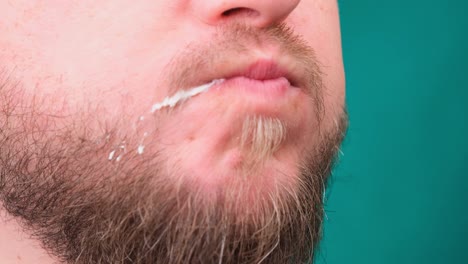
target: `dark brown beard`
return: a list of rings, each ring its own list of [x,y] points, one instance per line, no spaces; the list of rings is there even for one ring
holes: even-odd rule
[[[337,126],[323,131],[317,136],[319,144],[298,164],[302,169],[296,185],[277,184],[274,189],[246,200],[238,186],[222,186],[214,197],[206,197],[193,182],[173,180],[180,178],[167,175],[160,171],[164,163],[156,151],[147,158],[128,155],[120,164],[104,163],[96,157],[107,156],[108,148],[121,138],[107,128],[103,134],[112,136],[108,140],[89,136],[84,122],[78,124],[58,125],[55,131],[49,131],[56,117],[41,113],[28,103],[26,108],[15,105],[18,88],[4,84],[0,86],[0,201],[7,212],[19,219],[33,236],[41,241],[46,249],[62,261],[70,263],[280,263],[311,263],[315,248],[320,238],[323,212],[322,197],[333,162],[346,128],[346,115],[339,116]],[[244,187],[248,189],[250,183],[246,179]],[[244,34],[237,30],[237,36]]]

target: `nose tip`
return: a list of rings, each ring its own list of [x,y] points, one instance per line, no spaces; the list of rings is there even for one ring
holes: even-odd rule
[[[216,0],[199,0],[193,2],[193,9],[197,16],[206,23],[212,25],[218,25],[224,23],[232,23],[234,22],[241,23],[256,27],[263,28],[271,25],[280,23],[289,16],[289,15],[296,7],[299,4],[300,0],[278,0],[274,1],[270,0],[228,0],[224,1]]]

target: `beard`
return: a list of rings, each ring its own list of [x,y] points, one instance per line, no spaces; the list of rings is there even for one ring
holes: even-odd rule
[[[327,179],[346,128],[347,119],[344,111],[338,111],[336,126],[324,129],[310,137],[314,143],[296,164],[299,172],[294,183],[276,181],[265,190],[258,191],[257,173],[280,147],[287,135],[287,127],[282,120],[261,116],[245,117],[239,143],[249,158],[242,170],[243,177],[217,187],[215,192],[207,195],[199,184],[184,174],[174,162],[168,165],[166,152],[160,143],[163,139],[155,140],[145,146],[145,156],[126,151],[121,142],[125,141],[127,145],[138,145],[140,139],[127,133],[121,134],[121,121],[102,124],[101,119],[92,116],[91,111],[70,117],[57,116],[37,107],[46,104],[19,99],[22,90],[7,79],[0,86],[1,107],[0,122],[0,202],[9,214],[17,217],[32,236],[41,241],[44,248],[61,261],[73,263],[310,263],[321,235],[323,208],[322,199]],[[167,85],[174,90],[189,86],[194,77],[193,66],[214,65],[225,49],[240,51],[248,47],[243,43],[260,42],[263,38],[276,41],[310,69],[309,80],[311,102],[314,104],[319,125],[323,92],[318,65],[310,49],[283,27],[277,27],[259,32],[239,26],[221,30],[220,41],[204,49],[196,47],[190,49],[194,55],[188,56],[186,52],[171,63]],[[177,114],[184,110],[183,106],[155,114],[153,122],[161,124],[168,118],[177,118]],[[109,156],[114,162],[97,158]],[[152,132],[157,139],[158,131],[157,126]],[[90,122],[102,125],[90,126]]]

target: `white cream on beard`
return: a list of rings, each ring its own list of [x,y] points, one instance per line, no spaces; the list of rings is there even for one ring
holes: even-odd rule
[[[217,84],[223,83],[224,79],[217,79],[205,84],[185,90],[180,91],[171,96],[167,96],[163,101],[153,104],[150,113],[153,114],[157,111],[167,107],[173,108],[179,103],[199,94],[208,91],[212,87]],[[125,142],[121,142],[120,145],[113,149],[111,151],[108,155],[108,161],[114,161],[119,162],[122,158],[126,151]],[[138,155],[142,155],[144,153],[145,149],[144,141],[146,137],[148,137],[149,132],[144,132],[136,151]],[[143,115],[138,118],[138,122],[143,122],[147,118]]]
[[[156,103],[152,106],[151,110],[151,114],[163,108],[168,107],[173,107],[179,103],[179,102],[184,101],[194,96],[207,91],[208,90],[213,86],[220,83],[224,81],[224,79],[215,79],[209,83],[186,90],[182,90],[171,96],[166,97],[162,102]]]

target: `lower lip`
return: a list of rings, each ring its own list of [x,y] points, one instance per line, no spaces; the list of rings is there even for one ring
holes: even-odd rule
[[[292,87],[290,83],[286,78],[282,77],[274,79],[264,80],[258,80],[252,79],[245,77],[235,77],[226,80],[220,84],[215,86],[214,89],[220,91],[230,89],[235,89],[235,92],[246,94],[252,96],[256,96],[267,97],[271,99],[278,98],[284,98],[290,90],[296,90],[296,88]]]

